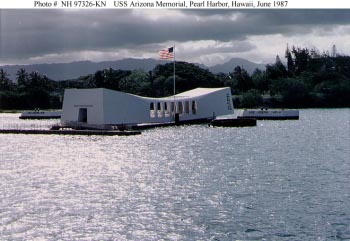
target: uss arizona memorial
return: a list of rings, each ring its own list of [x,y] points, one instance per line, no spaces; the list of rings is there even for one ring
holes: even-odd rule
[[[134,125],[146,123],[165,123],[174,122],[176,117],[178,122],[186,122],[202,120],[211,120],[217,116],[233,114],[233,106],[230,87],[223,88],[199,88],[191,90],[172,96],[161,98],[155,98],[143,97],[102,88],[92,89],[69,89],[65,90],[61,121],[62,124],[73,123],[79,123],[97,125]]]

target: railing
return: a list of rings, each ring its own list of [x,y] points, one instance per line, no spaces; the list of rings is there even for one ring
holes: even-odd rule
[[[1,129],[6,130],[21,130],[25,129],[34,130],[46,130],[51,128],[52,124],[20,124],[6,123],[1,126],[0,127]]]

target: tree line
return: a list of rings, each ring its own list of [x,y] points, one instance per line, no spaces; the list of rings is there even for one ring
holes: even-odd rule
[[[274,64],[267,64],[265,70],[256,69],[251,75],[241,66],[233,67],[232,72],[215,74],[206,69],[201,68],[196,65],[185,62],[176,62],[176,92],[178,93],[199,87],[231,87],[235,107],[279,107],[294,108],[317,107],[350,107],[350,56],[337,54],[334,45],[332,53],[325,52],[321,53],[316,49],[303,48],[294,46],[290,48],[287,46],[285,54],[286,64],[277,56]],[[161,97],[173,95],[173,63],[167,63],[162,65],[157,65],[152,71],[134,70],[117,70],[112,68],[99,70],[92,74],[69,80],[55,81],[35,71],[28,73],[23,69],[18,70],[15,82],[9,79],[7,73],[0,68],[0,109],[27,109],[40,108],[45,109],[62,107],[64,89],[73,88],[105,88],[148,97]]]

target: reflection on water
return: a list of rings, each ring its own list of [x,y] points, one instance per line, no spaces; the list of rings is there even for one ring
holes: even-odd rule
[[[230,240],[240,239],[293,240],[333,240],[350,238],[350,190],[349,109],[321,110],[300,110],[300,121],[259,121],[257,127],[241,128],[212,128],[202,125],[161,128],[145,131],[139,136],[110,136],[0,135],[0,236],[2,240],[14,239],[75,240]],[[58,121],[22,121],[14,114],[0,114],[0,127],[7,123],[49,125]]]

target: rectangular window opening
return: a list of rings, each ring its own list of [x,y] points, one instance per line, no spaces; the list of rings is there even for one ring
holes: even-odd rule
[[[192,101],[192,114],[197,114],[197,105],[196,101]]]
[[[150,103],[150,116],[151,118],[155,118],[155,112],[154,103]]]
[[[161,103],[159,102],[157,102],[157,115],[158,117],[162,117],[163,116],[163,112]]]
[[[190,113],[190,106],[189,101],[185,101],[185,113],[188,114]]]
[[[182,102],[178,102],[178,111],[179,115],[183,115],[183,103]]]
[[[165,102],[164,105],[164,109],[165,117],[169,117],[170,113],[169,107],[169,103]]]

